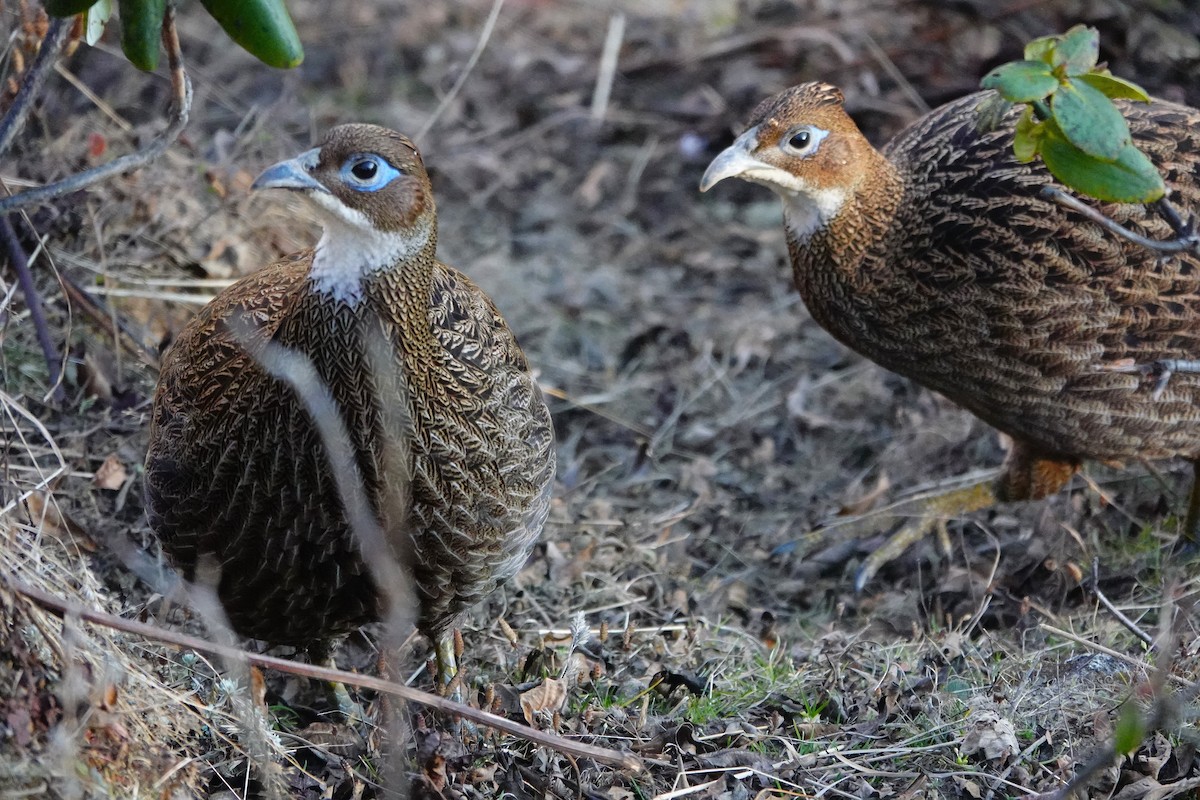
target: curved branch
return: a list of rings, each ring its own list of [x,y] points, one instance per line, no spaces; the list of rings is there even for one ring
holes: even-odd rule
[[[52,20],[33,63],[24,78],[17,95],[8,111],[0,122],[0,155],[6,152],[17,135],[22,129],[33,107],[34,101],[39,95],[63,47],[68,39],[74,22],[74,18]]]
[[[40,295],[34,282],[26,255],[8,218],[0,214],[0,239],[7,251],[8,258],[16,274],[35,332],[36,337],[46,362],[48,371],[48,382],[51,388],[49,395],[58,403],[65,401],[65,393],[62,384],[62,361],[51,337]]]
[[[155,640],[174,646],[217,655],[230,659],[243,659],[250,664],[317,680],[338,681],[388,694],[495,729],[574,757],[589,758],[636,774],[644,769],[642,759],[630,752],[600,747],[542,731],[497,715],[404,685],[372,676],[257,654],[185,634],[122,618],[58,598],[40,589],[28,585],[11,575],[0,574],[0,583],[59,617],[72,617]]]
[[[1184,223],[1171,204],[1163,198],[1151,204],[1172,228],[1176,234],[1176,239],[1161,241],[1142,236],[1128,229],[1089,205],[1055,186],[1045,186],[1040,190],[1043,197],[1079,213],[1109,231],[1139,245],[1152,250],[1169,254],[1184,252],[1200,253],[1200,237],[1197,233],[1194,218]]]
[[[16,209],[46,203],[106,179],[141,167],[160,156],[178,137],[186,125],[191,105],[192,91],[182,60],[173,7],[168,6],[163,25],[163,41],[168,54],[172,88],[172,109],[168,126],[160,137],[141,150],[115,159],[108,163],[41,187],[34,188],[0,199],[0,216]]]

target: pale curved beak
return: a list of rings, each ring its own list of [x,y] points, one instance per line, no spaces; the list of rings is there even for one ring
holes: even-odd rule
[[[757,142],[757,126],[744,132],[727,148],[717,155],[707,168],[699,184],[700,191],[705,192],[724,179],[739,176],[752,169],[762,169],[765,165],[750,153]]]
[[[311,171],[319,161],[319,148],[314,148],[294,158],[280,162],[266,169],[256,178],[251,187],[253,190],[270,189],[308,190],[329,193],[328,189],[311,175]]]

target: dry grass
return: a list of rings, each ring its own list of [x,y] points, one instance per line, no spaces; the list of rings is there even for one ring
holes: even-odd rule
[[[971,90],[980,75],[1031,37],[1083,20],[1100,26],[1111,68],[1162,95],[1200,105],[1200,19],[1180,6],[1127,2],[958,3],[820,2],[573,3],[508,0],[462,85],[492,3],[355,3],[333,16],[325,3],[292,0],[309,55],[302,72],[277,74],[227,50],[203,16],[186,6],[180,33],[197,92],[193,121],[180,144],[153,166],[30,216],[46,247],[34,267],[67,362],[67,408],[49,408],[46,370],[7,272],[0,286],[5,456],[0,585],[0,799],[46,790],[57,796],[262,796],[270,772],[291,796],[378,797],[381,774],[405,768],[418,797],[1002,797],[1057,790],[1113,736],[1122,705],[1175,697],[1180,713],[1133,756],[1106,764],[1087,789],[1090,797],[1169,797],[1195,788],[1194,714],[1181,684],[1199,671],[1195,579],[1173,577],[1162,560],[1185,500],[1173,465],[1096,469],[1060,498],[953,522],[948,556],[929,543],[900,558],[860,596],[850,590],[854,565],[874,543],[804,535],[844,507],[865,508],[922,485],[999,463],[1003,449],[993,433],[942,401],[850,354],[821,332],[789,289],[776,202],[748,186],[701,198],[694,189],[703,167],[758,98],[803,79],[841,83],[862,126],[879,141],[918,114],[914,93],[932,105]],[[201,659],[78,622],[60,625],[6,588],[12,577],[90,606],[188,628],[197,624],[139,580],[157,568],[138,497],[153,360],[160,346],[220,284],[316,238],[310,219],[247,190],[254,170],[305,147],[332,123],[364,119],[416,133],[445,108],[420,142],[439,197],[440,254],[484,285],[514,326],[550,394],[559,438],[559,486],[544,542],[522,574],[469,620],[465,675],[471,699],[513,717],[642,755],[650,767],[640,776],[569,759],[510,737],[454,731],[444,719],[414,713],[399,756],[382,757],[383,731],[353,729],[330,712],[322,687],[285,675],[266,675],[275,733],[258,738],[270,755],[247,756],[248,731],[233,707],[246,696]],[[45,180],[94,162],[88,147],[102,137],[108,159],[158,131],[168,84],[125,68],[107,45],[65,63],[103,106],[55,78],[43,110],[0,172],[7,184]],[[66,294],[56,274],[92,291],[140,345],[120,344]],[[1080,580],[1097,556],[1102,591],[1161,646],[1154,652],[1101,606]],[[368,670],[376,655],[367,638],[353,637],[338,660]],[[615,71],[609,55],[618,12],[625,18]],[[16,19],[10,3],[0,8],[0,29]]]

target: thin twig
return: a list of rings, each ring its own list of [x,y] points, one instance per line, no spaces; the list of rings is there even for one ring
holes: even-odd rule
[[[1177,641],[1162,648],[1162,652],[1168,655],[1157,665],[1149,682],[1154,700],[1141,724],[1146,736],[1161,730],[1177,721],[1180,709],[1193,702],[1200,691],[1200,681],[1189,682],[1170,673],[1170,655],[1175,652]],[[1117,752],[1115,738],[1100,748],[1066,785],[1050,796],[1054,800],[1066,800],[1088,785],[1097,774],[1122,754]],[[1039,627],[1085,644],[1112,655],[1116,654],[1093,643],[1089,643],[1043,623]],[[1174,692],[1166,692],[1167,681],[1182,683],[1184,688]],[[1165,599],[1173,596],[1169,589],[1164,595]],[[1169,618],[1170,614],[1162,614],[1164,620]]]
[[[922,114],[926,114],[932,109],[887,53],[870,34],[864,30],[863,39],[871,55],[897,84],[913,106]]]
[[[23,191],[0,200],[0,215],[17,209],[46,203],[114,176],[140,168],[160,156],[178,137],[187,124],[192,98],[191,85],[183,65],[173,7],[168,6],[163,25],[163,39],[168,55],[172,89],[171,114],[168,125],[161,136],[139,151],[117,158],[110,162],[47,185]]]
[[[429,118],[412,139],[419,142],[433,127],[443,112],[456,97],[479,60],[491,36],[505,0],[493,0],[493,4],[486,20],[475,48],[455,83],[450,90],[442,99]]]
[[[1154,240],[1131,231],[1084,202],[1055,186],[1045,186],[1040,190],[1043,197],[1080,214],[1109,231],[1145,248],[1164,253],[1190,252],[1200,255],[1200,239],[1191,223],[1179,222],[1178,226],[1171,224],[1178,238],[1168,241]],[[1159,201],[1155,206],[1170,224],[1172,214],[1175,220],[1179,220],[1178,215],[1165,199]]]
[[[591,119],[595,122],[603,121],[609,102],[624,34],[626,19],[624,13],[619,11],[612,14],[602,52],[595,86],[593,92],[590,110]]]
[[[9,575],[3,575],[0,579],[15,591],[60,617],[68,615],[113,629],[159,641],[175,647],[194,650],[229,659],[243,659],[250,664],[316,680],[340,682],[388,694],[452,715],[457,715],[483,725],[572,756],[587,758],[636,773],[642,771],[642,761],[636,755],[574,741],[550,734],[458,702],[376,677],[254,653],[87,608],[79,604],[63,600],[39,589],[29,586]]]
[[[61,285],[73,306],[78,306],[115,340],[121,343],[145,364],[155,370],[159,369],[159,355],[144,343],[121,319],[107,313],[104,307],[94,297],[92,292],[85,290],[73,279],[61,272],[58,276]],[[211,296],[203,297],[205,303],[211,300]]]
[[[1146,670],[1150,669],[1150,665],[1143,661],[1057,627],[1044,623],[1039,623],[1038,627],[1045,632],[1076,643],[1125,663],[1130,666],[1140,669]],[[1192,687],[1193,683],[1178,676],[1170,675],[1168,680],[1177,685],[1183,687]]]
[[[49,331],[40,295],[32,276],[26,255],[7,216],[0,214],[0,235],[17,276],[18,281],[33,323],[36,336],[46,362],[49,375],[50,395],[56,403],[62,403],[65,399],[65,393],[62,386],[62,363]]]
[[[1156,379],[1152,399],[1156,400],[1160,399],[1167,387],[1172,376],[1176,373],[1193,373],[1200,372],[1200,360],[1170,359],[1162,359],[1146,363],[1136,363],[1131,358],[1114,363],[1097,365],[1097,370],[1125,373],[1136,373]]]
[[[1116,618],[1119,622],[1136,636],[1153,651],[1155,647],[1153,637],[1141,629],[1112,603],[1103,593],[1099,586],[1099,558],[1094,558],[1092,566],[1092,573],[1089,588],[1093,594],[1105,609]]]
[[[0,122],[0,155],[5,154],[16,136],[22,129],[33,107],[34,101],[38,97],[57,60],[58,56],[69,37],[74,22],[73,18],[59,18],[52,21],[39,49],[37,56],[24,78],[17,95],[5,116]]]

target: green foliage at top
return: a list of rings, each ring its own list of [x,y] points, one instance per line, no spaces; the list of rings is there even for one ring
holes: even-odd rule
[[[202,5],[236,43],[267,65],[279,68],[294,68],[302,62],[304,55],[298,35],[283,0],[201,0]],[[157,67],[159,55],[159,39],[166,8],[166,0],[117,0],[122,29],[122,48],[128,60],[140,69],[150,71]],[[42,0],[50,16],[63,17],[86,13],[90,31],[96,21],[101,29],[111,11],[113,0]],[[89,41],[94,39],[89,31]]]
[[[1099,41],[1096,29],[1079,25],[1063,34],[1039,38],[1026,45],[1024,59],[999,66],[982,79],[982,87],[996,90],[1007,104],[1023,103],[1027,105],[1017,123],[1014,140],[1014,155],[1024,163],[1040,156],[1055,178],[1072,189],[1107,202],[1150,203],[1162,197],[1166,190],[1160,174],[1147,157],[1133,144],[1128,124],[1113,99],[1149,102],[1150,98],[1141,87],[1115,76],[1098,63]]]

